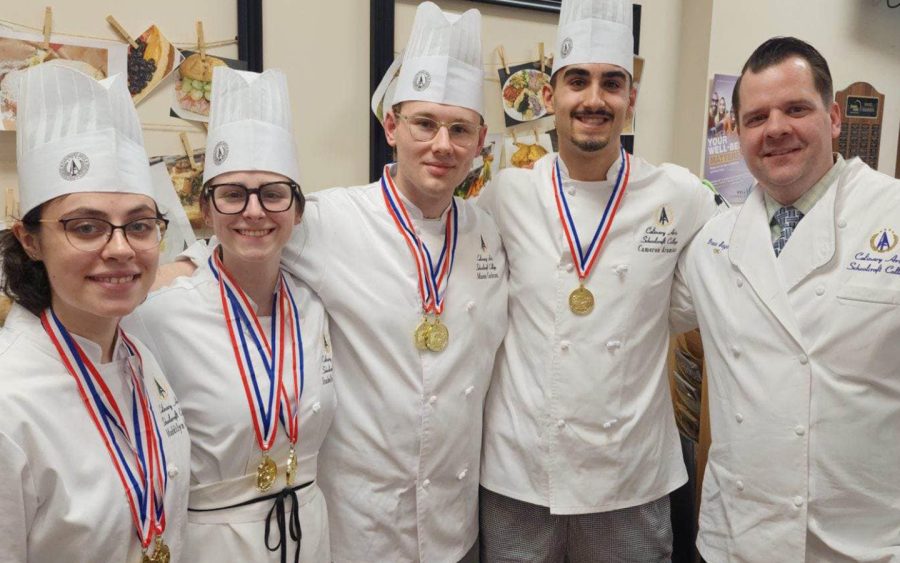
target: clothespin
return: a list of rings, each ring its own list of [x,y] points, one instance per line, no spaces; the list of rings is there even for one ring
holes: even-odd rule
[[[197,170],[201,167],[195,160],[194,157],[194,151],[188,137],[187,133],[181,131],[180,138],[185,151],[192,169]]]
[[[540,65],[540,70],[543,74],[545,71],[544,46],[544,42],[538,42],[538,50]]]
[[[50,40],[52,25],[52,7],[48,6],[44,8],[45,10],[43,25],[43,49],[50,49]]]
[[[106,20],[122,38],[126,40],[133,49],[137,49],[138,45],[136,41],[132,38],[124,28],[112,15],[107,15]]]
[[[198,42],[198,49],[201,59],[205,60],[206,54],[206,47],[204,37],[203,26],[202,21],[198,20],[196,23],[196,30]]]
[[[508,76],[510,71],[506,61],[503,47],[501,44],[497,49],[501,64],[505,71]]]

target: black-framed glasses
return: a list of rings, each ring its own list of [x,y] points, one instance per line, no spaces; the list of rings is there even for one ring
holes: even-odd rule
[[[442,127],[446,127],[451,143],[461,147],[468,147],[476,145],[482,125],[464,121],[449,122],[439,121],[423,115],[404,115],[399,113],[395,115],[405,121],[409,132],[414,140],[422,142],[427,142],[434,139]]]
[[[100,250],[110,241],[115,230],[121,229],[127,241],[134,251],[148,250],[159,246],[164,236],[169,220],[155,217],[137,219],[121,225],[116,225],[104,219],[75,217],[64,219],[40,219],[42,223],[58,223],[62,224],[66,239],[76,249],[88,252],[92,252]]]
[[[263,184],[252,189],[242,184],[232,183],[213,184],[207,187],[207,193],[212,201],[214,207],[219,213],[229,215],[240,214],[246,209],[251,195],[256,194],[261,207],[266,211],[276,213],[287,211],[291,206],[295,197],[299,198],[299,186],[293,182],[280,181]]]

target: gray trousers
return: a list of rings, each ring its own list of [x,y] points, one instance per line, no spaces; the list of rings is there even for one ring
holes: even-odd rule
[[[532,563],[649,563],[670,562],[672,555],[672,532],[668,496],[637,506],[613,511],[578,515],[552,515],[548,508],[513,499],[488,490],[482,487],[480,491],[480,563],[527,562]]]

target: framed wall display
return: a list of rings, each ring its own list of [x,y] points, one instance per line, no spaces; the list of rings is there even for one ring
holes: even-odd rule
[[[371,0],[370,7],[370,96],[374,93],[386,71],[394,60],[395,46],[395,8],[396,0]],[[381,176],[384,165],[392,160],[392,151],[385,139],[381,124],[375,116],[369,113],[369,138],[370,153],[369,158],[370,181],[374,181]],[[561,0],[468,0],[467,3],[491,5],[514,9],[556,13],[560,12]],[[641,5],[634,4],[633,11],[634,54],[639,54],[639,46],[641,15]],[[627,151],[634,152],[634,134],[622,134],[622,142]],[[486,57],[492,47],[483,43]],[[486,69],[486,76],[496,75],[496,71]]]
[[[833,141],[833,150],[840,153],[845,159],[858,156],[872,168],[878,169],[884,102],[885,96],[877,91],[872,85],[864,82],[855,82],[845,89],[835,93],[835,99],[840,107],[843,121],[840,136]]]

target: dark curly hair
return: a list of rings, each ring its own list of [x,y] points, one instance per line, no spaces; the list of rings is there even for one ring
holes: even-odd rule
[[[0,290],[17,303],[32,313],[38,315],[51,305],[51,288],[47,272],[43,262],[30,258],[21,244],[11,230],[5,230],[0,235],[0,261],[2,261],[2,281],[0,281]],[[37,233],[40,229],[40,221],[44,205],[40,205],[28,212],[21,220],[28,233]]]

